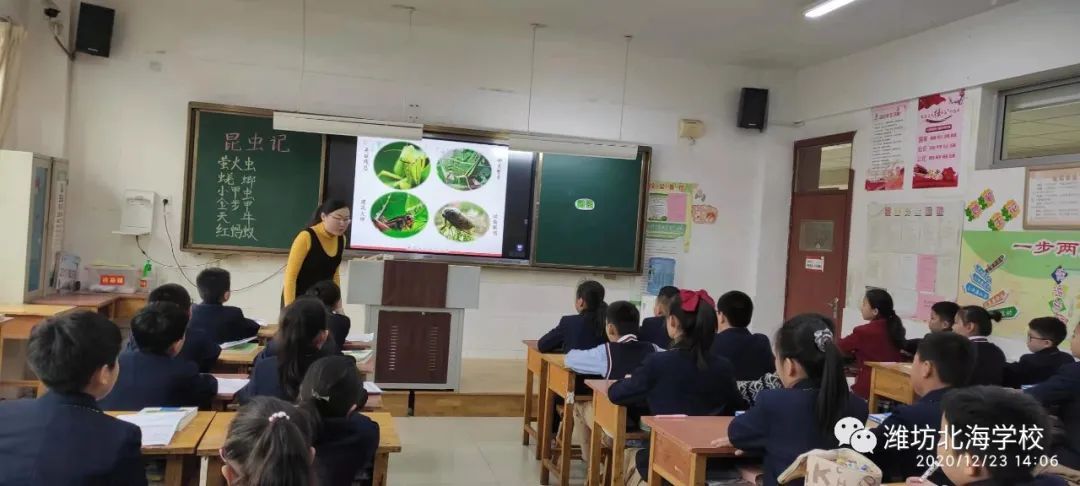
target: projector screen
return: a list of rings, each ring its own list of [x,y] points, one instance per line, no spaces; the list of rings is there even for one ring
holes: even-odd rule
[[[356,139],[355,170],[352,193],[354,218],[350,239],[350,248],[375,251],[425,253],[499,258],[515,256],[504,251],[510,155],[508,146],[429,138],[413,141],[361,137]]]

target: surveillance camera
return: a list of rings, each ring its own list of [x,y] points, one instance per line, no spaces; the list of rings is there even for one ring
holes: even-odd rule
[[[61,11],[57,5],[51,0],[42,0],[44,8],[44,13],[48,18],[53,19],[57,18],[60,15]]]

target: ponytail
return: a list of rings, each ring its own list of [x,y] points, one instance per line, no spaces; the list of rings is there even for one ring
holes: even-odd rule
[[[802,314],[786,321],[776,333],[776,345],[779,359],[792,359],[802,366],[807,375],[807,379],[819,390],[815,402],[815,415],[819,432],[830,441],[834,440],[833,427],[843,416],[850,393],[844,373],[842,355],[835,342],[834,325],[830,319],[818,314]]]
[[[354,359],[348,356],[336,355],[318,359],[308,369],[300,386],[298,401],[298,405],[310,414],[316,425],[315,429],[320,430],[319,423],[323,418],[345,418],[355,409],[362,409],[367,401],[368,397]]]
[[[1004,315],[998,310],[990,311],[980,306],[970,305],[961,307],[957,315],[960,321],[955,324],[973,324],[979,336],[988,336],[992,334],[993,328],[993,322],[1000,322]]]
[[[698,369],[705,370],[708,366],[708,355],[717,330],[717,318],[713,305],[712,299],[705,290],[693,291],[683,290],[673,298],[669,307],[668,315],[675,318],[682,332],[680,337],[673,343],[672,348],[687,351],[694,356]]]
[[[222,456],[229,468],[237,474],[237,478],[231,484],[235,486],[309,486],[315,484],[311,452],[311,425],[306,413],[296,407],[276,398],[268,397],[254,397],[249,403],[241,408],[229,427],[228,435],[222,449]]]
[[[878,311],[877,317],[885,320],[887,333],[889,340],[896,349],[902,349],[906,340],[906,330],[900,317],[896,314],[892,297],[885,289],[873,288],[866,291],[865,297],[870,308]]]
[[[607,305],[604,301],[605,295],[605,288],[597,281],[587,280],[578,285],[576,292],[576,297],[582,300],[584,304],[581,314],[584,318],[596,337],[606,340],[606,323],[605,318],[607,309]]]
[[[341,300],[341,292],[339,286],[331,280],[324,280],[316,283],[307,291],[305,295],[314,297],[320,300],[326,306],[329,311],[334,311]]]
[[[319,334],[327,329],[326,325],[328,316],[325,306],[318,299],[305,296],[298,299],[284,309],[278,336],[280,343],[278,353],[279,366],[277,371],[284,395],[293,401],[297,398],[299,387],[307,368],[315,357],[318,350],[315,341]]]

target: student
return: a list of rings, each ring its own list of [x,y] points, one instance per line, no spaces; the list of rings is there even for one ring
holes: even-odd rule
[[[717,301],[718,331],[711,348],[712,354],[726,358],[731,362],[735,370],[735,379],[739,381],[757,380],[766,374],[775,372],[775,362],[768,337],[762,334],[751,333],[748,328],[753,314],[753,303],[748,295],[739,291],[730,291],[721,296]]]
[[[905,445],[902,450],[894,439],[894,447],[885,447],[890,436],[912,438],[915,430],[936,430],[940,424],[942,400],[952,389],[965,386],[970,376],[974,363],[974,345],[965,337],[949,332],[937,332],[928,335],[922,339],[915,355],[910,376],[911,388],[919,397],[913,404],[897,406],[880,426],[871,429],[876,436],[878,446],[872,454],[867,454],[883,471],[883,481],[903,481],[906,477],[922,475],[926,468],[925,461],[919,462],[920,456],[924,457],[935,454],[936,434],[923,448],[916,444]],[[936,483],[942,483],[945,475],[939,471],[930,479]]]
[[[942,404],[943,415],[940,419],[940,435],[950,439],[939,441],[936,455],[941,458],[941,469],[951,483],[960,486],[1063,486],[1067,483],[1057,476],[1036,476],[1033,469],[1043,461],[1048,434],[1028,434],[1027,441],[1020,439],[1000,441],[991,433],[989,442],[974,435],[985,437],[986,431],[1003,430],[1050,430],[1050,419],[1035,400],[1017,391],[993,386],[974,386],[953,391],[946,396]],[[911,476],[907,481],[907,485],[932,485],[932,482]]]
[[[727,440],[719,439],[717,445],[730,445],[746,452],[763,455],[764,485],[776,485],[778,476],[801,454],[813,449],[828,449],[838,446],[833,429],[839,420],[846,417],[856,417],[862,424],[868,415],[866,402],[849,391],[844,373],[842,356],[835,343],[832,322],[823,316],[815,314],[803,314],[790,319],[782,325],[775,336],[776,370],[785,388],[761,391],[757,396],[755,405],[729,423]]]
[[[862,302],[862,315],[869,323],[856,327],[851,334],[841,339],[838,345],[843,354],[853,357],[858,367],[858,373],[851,391],[865,400],[869,395],[871,371],[865,362],[896,362],[905,360],[900,351],[904,344],[906,331],[901,320],[895,312],[891,296],[884,290],[875,288],[867,291]]]
[[[642,323],[638,336],[641,341],[650,342],[665,350],[669,348],[671,343],[671,339],[667,332],[666,317],[670,303],[674,297],[678,295],[679,289],[672,286],[665,286],[660,289],[655,300],[653,308],[653,317],[646,318]]]
[[[951,331],[954,321],[956,315],[959,310],[959,305],[953,302],[946,301],[942,301],[932,305],[930,317],[928,321],[929,334],[940,332],[946,332]],[[907,356],[913,356],[917,349],[921,338],[906,340],[902,352]]]
[[[1040,317],[1030,321],[1028,326],[1027,347],[1031,353],[1021,356],[1018,362],[1007,364],[1004,370],[1004,381],[1006,386],[1018,388],[1024,385],[1031,385],[1040,383],[1051,377],[1061,366],[1075,362],[1073,358],[1069,353],[1061,352],[1058,347],[1068,335],[1065,323],[1055,317]]]
[[[603,344],[606,340],[605,329],[605,315],[607,306],[604,301],[605,289],[600,283],[590,280],[581,283],[577,288],[575,306],[578,314],[563,316],[557,326],[538,340],[537,346],[539,351],[543,353],[563,353],[575,349],[587,350]]]
[[[270,347],[257,357],[247,385],[236,393],[236,397],[241,403],[245,403],[255,396],[271,396],[292,402],[297,399],[300,384],[309,366],[317,359],[329,355],[321,348],[328,338],[327,323],[327,313],[324,305],[316,299],[304,296],[298,299],[284,309],[278,334],[274,339],[278,344],[274,353],[268,353]]]
[[[964,306],[958,311],[952,331],[969,338],[975,345],[976,353],[975,367],[969,385],[1003,385],[1004,371],[1006,363],[1006,357],[1000,348],[994,344],[989,342],[987,338],[992,332],[993,328],[992,322],[999,322],[1003,316],[997,311],[988,311],[984,308],[979,306]]]
[[[218,344],[246,339],[257,335],[260,326],[254,321],[245,317],[241,308],[223,305],[231,298],[231,277],[229,272],[220,268],[208,268],[199,273],[196,282],[202,303],[192,307],[190,328],[204,332]]]
[[[137,411],[147,407],[193,406],[208,408],[217,392],[217,381],[213,376],[199,373],[198,367],[190,361],[173,359],[182,348],[189,315],[176,305],[168,302],[155,302],[146,306],[136,314],[131,323],[133,339],[137,344],[137,349],[128,349],[120,354],[119,364],[124,371],[109,394],[98,403],[104,410]]]
[[[729,415],[746,407],[734,381],[734,369],[728,360],[711,355],[709,350],[716,333],[716,315],[712,299],[705,291],[681,290],[671,303],[667,320],[667,328],[672,341],[671,351],[650,354],[631,376],[613,383],[608,390],[609,399],[615,404],[629,406],[645,401],[653,415],[680,414],[694,416],[717,415]],[[637,472],[645,477],[648,464],[648,449],[641,449],[636,456]]]
[[[1060,444],[1056,444],[1052,452],[1060,461],[1061,465],[1076,470],[1080,470],[1080,362],[1075,362],[1059,367],[1055,374],[1045,381],[1025,391],[1051,410],[1056,410],[1055,414],[1060,420],[1065,430],[1066,441]],[[1070,343],[1071,354],[1080,358],[1080,324],[1074,329]]]
[[[230,424],[225,442],[220,452],[223,463],[221,472],[229,486],[313,486],[317,484],[313,463],[315,451],[312,447],[310,417],[295,406],[281,400],[269,397],[256,397],[249,403],[241,407]]]
[[[100,313],[82,311],[40,323],[31,332],[28,347],[28,360],[31,368],[50,391],[34,400],[13,400],[0,403],[0,485],[73,485],[78,484],[147,485],[141,454],[141,432],[139,427],[104,414],[96,402],[110,392],[120,371],[117,361],[122,339],[119,328]]]
[[[202,373],[209,373],[218,360],[221,350],[219,344],[215,342],[213,338],[202,331],[189,328],[178,358],[194,362]],[[166,284],[158,287],[151,292],[148,297],[148,304],[158,302],[170,302],[178,306],[190,316],[192,304],[191,296],[185,288],[177,284]],[[128,349],[137,349],[137,344],[133,338],[128,344]]]
[[[342,314],[342,301],[340,288],[332,281],[328,280],[319,282],[312,286],[308,291],[306,295],[318,298],[327,308],[329,313],[328,328],[332,340],[338,349],[344,349],[345,342],[351,328],[351,321],[349,317]]]
[[[350,486],[360,470],[368,471],[367,478],[371,477],[370,471],[379,442],[379,425],[359,412],[369,399],[354,361],[346,356],[330,356],[318,360],[309,367],[300,388],[299,405],[310,414],[314,423],[314,445],[316,452],[316,466],[320,486]]]

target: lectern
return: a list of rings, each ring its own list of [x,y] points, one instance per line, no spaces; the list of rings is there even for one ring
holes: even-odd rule
[[[426,262],[389,260],[385,261],[351,260],[349,269],[348,304],[365,304],[365,332],[375,333],[375,381],[383,388],[396,389],[458,390],[460,381],[464,310],[478,308],[480,268]]]

